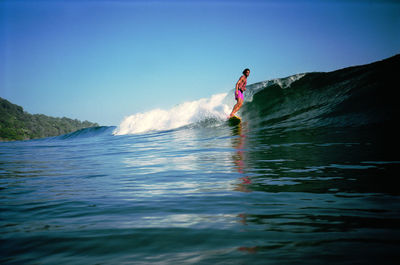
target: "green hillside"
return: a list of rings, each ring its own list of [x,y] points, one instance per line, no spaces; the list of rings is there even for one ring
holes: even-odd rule
[[[72,132],[80,129],[97,126],[99,124],[86,121],[83,122],[63,117],[64,118],[57,118],[39,114],[30,114],[24,111],[22,107],[11,103],[8,101],[0,97],[0,141],[19,140],[26,140],[60,135]]]

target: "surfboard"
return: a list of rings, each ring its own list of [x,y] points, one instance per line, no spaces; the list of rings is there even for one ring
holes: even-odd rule
[[[241,118],[237,116],[234,116],[230,118],[229,117],[228,122],[230,126],[234,126],[240,124],[241,122]]]

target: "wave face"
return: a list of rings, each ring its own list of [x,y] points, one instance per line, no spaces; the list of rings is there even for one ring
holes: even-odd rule
[[[253,124],[261,125],[270,128],[301,129],[310,129],[320,127],[355,127],[380,125],[384,123],[388,125],[393,125],[398,113],[397,101],[394,96],[397,81],[393,69],[400,69],[400,55],[385,60],[367,65],[352,67],[326,73],[307,73],[296,79],[288,78],[292,82],[266,82],[260,85],[253,97],[251,103],[243,106],[242,114],[244,118]]]
[[[393,120],[397,113],[396,103],[390,89],[397,83],[393,73],[393,69],[400,69],[400,55],[382,61],[366,65],[346,68],[331,72],[319,72],[293,75],[288,77],[270,80],[249,85],[245,94],[245,102],[239,113],[250,124],[256,126],[265,126],[269,128],[306,129],[321,127],[354,127],[371,125]],[[235,103],[232,90],[228,93],[218,94],[208,98],[183,103],[168,110],[156,109],[143,113],[134,114],[125,118],[119,126],[114,130],[113,134],[119,135],[140,133],[150,131],[169,130],[195,124],[208,125],[223,124]]]

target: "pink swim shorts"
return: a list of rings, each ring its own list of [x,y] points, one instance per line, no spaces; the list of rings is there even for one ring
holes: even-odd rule
[[[243,100],[244,99],[242,91],[239,89],[238,88],[238,92],[237,96],[235,92],[235,99],[238,100],[239,98]]]

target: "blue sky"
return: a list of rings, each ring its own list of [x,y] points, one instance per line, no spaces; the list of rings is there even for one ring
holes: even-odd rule
[[[23,107],[28,112],[97,122],[102,125],[118,125],[125,116],[158,108],[167,109],[182,102],[194,100],[225,92],[233,88],[243,69],[247,67],[252,71],[247,83],[251,83],[311,71],[330,71],[349,66],[363,64],[387,58],[400,52],[400,4],[396,1],[231,1],[107,1],[103,0],[81,1],[41,0],[35,1],[7,0],[0,2],[0,96]]]

